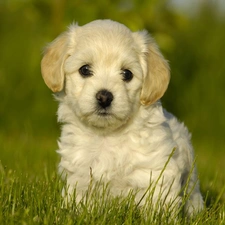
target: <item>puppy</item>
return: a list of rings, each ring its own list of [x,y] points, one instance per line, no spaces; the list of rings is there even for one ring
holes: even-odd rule
[[[58,152],[62,158],[58,169],[66,174],[68,189],[68,196],[72,195],[76,187],[76,198],[79,202],[91,182],[96,184],[100,180],[109,184],[111,195],[127,194],[132,190],[137,191],[136,198],[137,203],[144,204],[146,192],[154,192],[152,199],[154,205],[159,199],[165,207],[173,203],[179,208],[182,202],[182,197],[186,196],[185,212],[190,216],[199,211],[203,208],[203,202],[199,187],[196,171],[193,165],[193,150],[187,128],[174,117],[163,109],[159,100],[167,89],[170,77],[169,65],[160,52],[154,40],[146,31],[132,32],[122,24],[109,20],[97,20],[82,26],[74,25],[70,26],[68,31],[62,34],[46,47],[41,64],[42,76],[47,86],[55,93],[55,97],[59,101],[58,116],[58,121],[63,123]]]

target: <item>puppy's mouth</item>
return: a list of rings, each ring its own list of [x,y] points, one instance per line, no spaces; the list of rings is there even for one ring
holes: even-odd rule
[[[113,116],[112,113],[111,113],[106,109],[97,109],[96,112],[97,115],[102,117],[106,117]]]
[[[114,130],[126,123],[129,118],[130,117],[125,117],[120,115],[113,111],[114,110],[110,107],[104,109],[97,106],[97,107],[93,109],[94,110],[84,114],[83,115],[81,119],[89,125],[96,128],[103,129]]]

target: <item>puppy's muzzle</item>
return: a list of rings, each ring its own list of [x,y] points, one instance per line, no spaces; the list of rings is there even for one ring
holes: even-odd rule
[[[104,90],[99,90],[101,91],[97,92],[96,97],[98,104],[101,108],[105,109],[110,106],[112,101],[113,101],[113,94],[107,90],[103,89]]]

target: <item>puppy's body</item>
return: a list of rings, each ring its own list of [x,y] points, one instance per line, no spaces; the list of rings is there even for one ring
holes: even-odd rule
[[[131,123],[118,131],[107,134],[100,134],[95,130],[87,129],[74,115],[72,110],[62,103],[59,109],[58,113],[60,121],[66,123],[63,127],[59,145],[60,149],[58,152],[61,156],[60,171],[66,171],[68,187],[71,195],[75,186],[79,201],[87,188],[91,180],[98,181],[102,180],[110,183],[111,192],[115,195],[128,194],[130,190],[139,190],[137,197],[138,202],[150,184],[150,181],[156,181],[175,147],[175,151],[166,168],[163,174],[163,185],[165,189],[164,195],[169,191],[167,198],[168,202],[174,199],[180,194],[181,189],[184,184],[193,165],[192,147],[190,143],[188,130],[171,115],[163,111],[160,102],[150,106],[141,108],[137,116]],[[190,212],[193,210],[192,206],[198,206],[202,201],[198,188],[196,173],[194,172],[189,183],[190,188],[196,185],[192,193],[190,205],[187,206]],[[158,194],[162,191],[160,181],[158,187],[155,191],[155,199],[157,202]],[[72,117],[64,117],[65,113]]]
[[[191,172],[193,165],[193,151],[190,142],[190,136],[184,125],[179,123],[175,117],[163,110],[161,104],[158,100],[164,93],[169,81],[169,66],[162,56],[152,38],[145,32],[139,32],[133,33],[123,25],[107,20],[95,21],[82,27],[73,25],[68,32],[56,39],[48,48],[42,62],[42,73],[47,85],[56,93],[56,97],[59,101],[58,120],[63,123],[58,152],[61,156],[60,170],[66,173],[69,195],[73,193],[75,186],[78,202],[87,189],[91,178],[93,182],[101,181],[109,183],[111,193],[115,195],[128,194],[131,189],[137,191],[137,202],[141,199],[151,183],[157,182],[153,197],[153,201],[157,202],[159,197],[168,204],[174,201],[178,207],[182,197],[182,187],[186,184],[188,176],[190,175],[186,193],[191,193],[186,205],[186,211],[190,216],[195,211],[199,211],[203,206],[195,169]],[[170,155],[175,148],[174,154]],[[169,163],[165,166],[169,158]]]

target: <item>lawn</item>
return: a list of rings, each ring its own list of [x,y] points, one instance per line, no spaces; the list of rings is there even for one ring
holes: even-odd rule
[[[197,160],[201,183],[201,189],[205,199],[206,209],[195,217],[192,221],[188,221],[180,215],[174,219],[169,219],[172,212],[168,211],[168,217],[164,217],[160,214],[154,213],[151,204],[147,205],[142,208],[136,207],[132,194],[126,198],[122,197],[114,198],[110,198],[106,190],[100,198],[98,190],[93,194],[90,201],[84,201],[79,204],[74,203],[67,207],[63,206],[64,199],[60,196],[64,184],[57,172],[57,167],[58,157],[54,150],[57,148],[56,139],[52,134],[47,137],[42,138],[22,137],[13,140],[1,136],[1,155],[2,161],[0,165],[0,224],[104,224],[203,224],[225,224],[225,198],[224,191],[225,187],[224,182],[224,167],[223,160],[224,154],[218,155],[218,158],[214,157],[207,152],[199,150]],[[205,162],[211,162],[207,165]]]

